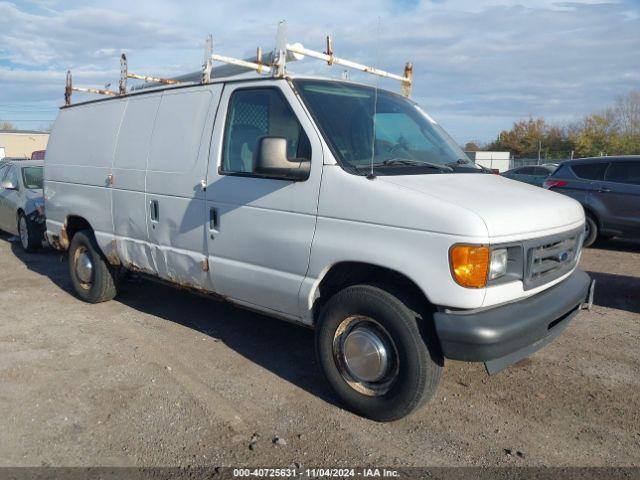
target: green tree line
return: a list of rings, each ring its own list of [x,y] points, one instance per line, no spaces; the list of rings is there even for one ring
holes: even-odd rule
[[[579,121],[565,126],[551,125],[542,117],[516,121],[511,129],[500,132],[496,140],[483,146],[482,149],[491,150],[510,151],[515,158],[537,158],[539,149],[542,159],[559,159],[573,157],[584,157],[606,155],[627,155],[640,154],[640,91],[634,90],[628,94],[617,97],[612,106],[600,112],[591,114]],[[481,148],[478,144],[471,142],[465,146],[465,150],[476,150]]]

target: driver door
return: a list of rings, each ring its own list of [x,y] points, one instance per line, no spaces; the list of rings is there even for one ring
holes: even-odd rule
[[[223,92],[215,124],[208,175],[206,198],[208,217],[208,256],[214,289],[218,293],[239,303],[282,314],[289,317],[299,317],[298,293],[308,268],[311,245],[315,229],[323,156],[320,138],[299,100],[285,81],[271,82],[265,87],[265,82],[227,84]],[[253,172],[253,159],[259,139],[264,136],[285,138],[287,142],[287,158],[301,158],[311,161],[310,176],[302,181],[294,181],[283,178],[267,178]]]

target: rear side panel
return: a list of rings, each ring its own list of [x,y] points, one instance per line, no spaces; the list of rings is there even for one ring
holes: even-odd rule
[[[147,227],[147,215],[145,191],[148,156],[155,120],[162,96],[160,92],[156,94],[142,95],[138,97],[131,97],[128,101],[118,138],[113,167],[114,180],[112,189],[114,230],[118,255],[124,265],[135,264],[143,271],[153,272]]]
[[[85,218],[93,227],[97,241],[101,248],[106,252],[113,237],[111,189],[108,179],[111,170],[116,139],[126,103],[123,99],[62,109],[56,121],[48,144],[45,173],[45,199],[47,203],[47,228],[50,234],[59,236],[64,222],[69,215],[76,215]]]
[[[212,290],[207,264],[207,236],[206,226],[207,218],[204,191],[213,123],[223,85],[217,84],[201,88],[170,91],[164,91],[157,113],[149,152],[146,182],[146,218],[154,272],[161,277],[180,284]]]

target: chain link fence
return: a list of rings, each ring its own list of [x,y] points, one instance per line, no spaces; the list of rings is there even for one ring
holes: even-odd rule
[[[555,164],[559,164],[565,161],[569,160],[569,158],[559,159],[549,159],[527,158],[510,158],[510,165],[509,169],[532,165]]]

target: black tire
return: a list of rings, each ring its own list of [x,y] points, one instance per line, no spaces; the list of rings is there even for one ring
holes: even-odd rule
[[[19,212],[17,219],[18,237],[19,237],[21,246],[26,253],[32,253],[38,250],[42,244],[42,238],[39,238],[38,230],[31,220],[23,212]]]
[[[429,318],[422,318],[399,299],[399,295],[393,295],[384,289],[370,285],[358,285],[348,287],[334,295],[323,307],[316,328],[315,345],[319,363],[327,380],[335,392],[351,411],[374,420],[384,422],[400,419],[422,406],[435,392],[442,373],[443,359],[435,333]],[[393,366],[393,377],[383,377],[381,381],[359,382],[349,375],[349,367],[345,367],[347,360],[342,361],[340,343],[346,346],[342,337],[346,331],[344,322],[355,322],[380,330],[380,336],[392,344],[390,349],[396,357],[395,363],[390,360],[389,365]],[[354,332],[358,327],[348,327]]]
[[[116,282],[116,273],[106,260],[97,244],[93,233],[89,230],[83,230],[78,232],[73,236],[69,250],[69,268],[71,279],[78,297],[88,303],[99,303],[111,300],[117,295]],[[78,268],[79,260],[85,256],[91,263],[91,274],[86,278],[80,278],[80,274]]]
[[[585,236],[583,244],[584,247],[588,247],[594,244],[598,238],[599,232],[598,224],[594,217],[590,214],[588,212],[585,216]]]

